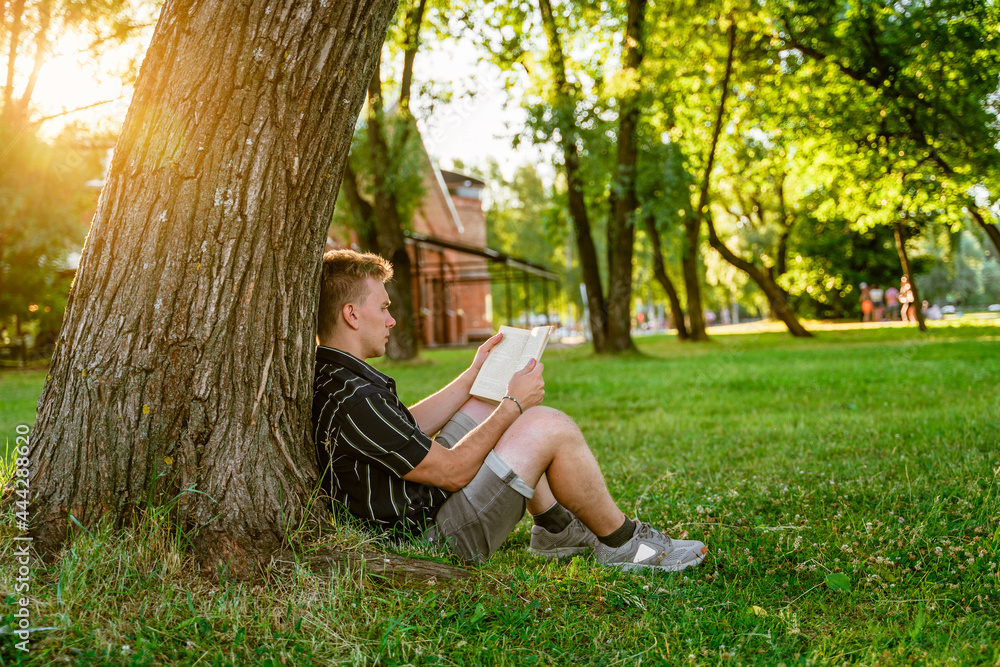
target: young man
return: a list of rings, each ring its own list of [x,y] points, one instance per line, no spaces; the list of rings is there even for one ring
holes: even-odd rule
[[[468,562],[483,562],[496,551],[528,509],[534,519],[529,552],[546,558],[567,556],[592,550],[599,563],[624,569],[653,569],[677,571],[702,562],[708,549],[701,542],[673,540],[646,524],[626,518],[611,498],[597,463],[575,423],[563,413],[541,405],[544,397],[543,365],[534,361],[514,376],[501,403],[495,406],[470,397],[469,391],[478,371],[501,335],[494,336],[479,348],[470,367],[444,388],[408,409],[398,399],[393,380],[367,364],[366,360],[383,355],[394,322],[384,284],[392,277],[392,265],[375,255],[337,249],[324,255],[313,410],[314,437],[324,487],[332,498],[375,529],[443,543]]]

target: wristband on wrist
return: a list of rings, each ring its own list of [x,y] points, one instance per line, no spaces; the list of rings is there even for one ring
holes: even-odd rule
[[[504,396],[502,400],[505,399],[509,399],[513,401],[516,405],[518,408],[520,413],[523,414],[523,410],[518,400],[513,397],[508,395],[509,396]]]

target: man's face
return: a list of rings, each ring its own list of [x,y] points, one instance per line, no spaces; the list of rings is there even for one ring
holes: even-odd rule
[[[384,285],[381,281],[373,278],[367,279],[368,294],[360,303],[356,305],[360,330],[365,348],[365,359],[383,356],[391,329],[396,322],[389,312],[390,301]]]

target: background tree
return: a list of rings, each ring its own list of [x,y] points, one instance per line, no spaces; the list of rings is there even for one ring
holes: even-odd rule
[[[690,340],[695,335],[688,327],[682,301],[683,294],[677,288],[668,271],[669,260],[678,260],[677,252],[687,235],[682,233],[684,216],[690,207],[690,188],[693,184],[684,165],[684,157],[678,144],[669,139],[669,132],[663,127],[654,126],[658,114],[652,112],[646,128],[646,138],[639,175],[639,189],[645,238],[643,244],[649,251],[653,275],[667,296],[673,324],[676,328],[679,340]],[[701,291],[700,278],[696,278],[692,284],[692,291],[696,293],[699,305]],[[693,258],[694,276],[700,276],[702,272],[698,266],[700,251]],[[706,339],[703,318],[699,318],[702,336]]]
[[[579,267],[572,252],[572,246],[562,193],[556,193],[553,188],[545,184],[533,165],[523,165],[517,168],[510,180],[504,177],[498,165],[493,163],[488,173],[479,175],[489,183],[490,203],[485,215],[490,246],[502,252],[538,265],[549,267],[559,276],[561,285],[579,285]],[[538,302],[538,291],[529,291],[515,280],[493,285],[494,312],[510,297],[512,314],[532,309],[532,295],[536,307]],[[583,302],[577,290],[567,290],[564,296],[567,310],[575,308],[577,313],[583,314]],[[564,301],[554,294],[550,309]]]
[[[320,258],[351,136],[395,3],[383,0],[308,4],[263,2],[241,5],[215,0],[195,4],[168,0],[160,16],[90,232],[39,408],[34,438],[32,530],[38,546],[51,551],[65,539],[71,520],[87,526],[102,515],[123,523],[148,506],[176,501],[177,524],[189,534],[202,563],[240,574],[278,549],[303,516],[316,477],[315,458],[308,436]]]
[[[395,269],[394,279],[387,287],[397,320],[386,351],[389,358],[403,360],[414,358],[418,353],[417,320],[413,300],[412,263],[406,248],[405,233],[410,227],[413,213],[423,193],[424,159],[416,120],[411,109],[414,64],[421,45],[421,33],[434,27],[440,36],[440,23],[446,20],[447,4],[425,0],[408,0],[401,7],[367,91],[367,111],[363,126],[359,127],[343,184],[350,213],[350,222],[365,248],[391,260]],[[391,77],[394,61],[402,58],[401,70],[394,81]],[[396,100],[387,107],[385,100],[390,91],[399,91]]]
[[[779,277],[786,267],[787,239],[792,225],[784,201],[784,174],[779,171],[775,178],[779,212],[785,209],[778,222],[779,230],[774,263],[769,263],[766,253],[758,252],[761,262],[744,258],[734,251],[719,236],[712,211],[708,209],[709,174],[726,110],[726,106],[737,44],[737,25],[731,18],[728,29],[729,51],[713,137],[710,156],[703,180],[698,209],[704,213],[710,244],[728,262],[748,275],[766,295],[772,316],[782,321],[792,335],[799,337],[812,336],[799,321],[787,302],[787,294],[778,284],[775,273],[776,265]],[[754,201],[752,193],[749,202],[740,196],[742,187],[738,185],[732,190],[738,201],[736,210],[739,220],[751,222],[755,216],[763,223],[764,206],[762,200]],[[750,148],[748,152],[757,165],[761,160],[754,155],[754,149]],[[733,208],[725,206],[724,201],[722,206],[732,213]]]
[[[643,99],[641,69],[646,47],[646,0],[627,0],[620,71],[611,83],[611,92],[618,101],[618,129],[616,139],[617,156],[614,179],[611,189],[611,216],[608,233],[608,270],[609,280],[606,324],[608,352],[621,352],[635,349],[630,335],[633,285],[633,262],[635,234],[639,204],[637,189],[637,164],[639,157],[639,141],[640,107]]]
[[[43,131],[76,109],[55,110],[41,106],[36,99],[39,80],[45,65],[55,56],[66,53],[67,37],[85,37],[84,55],[95,56],[135,35],[144,25],[141,11],[123,0],[101,0],[83,3],[60,0],[11,0],[0,4],[0,173],[0,320],[15,319],[19,335],[22,322],[46,317],[46,329],[60,320],[65,301],[65,282],[57,273],[64,268],[67,255],[81,244],[86,233],[86,214],[93,208],[96,192],[88,188],[86,182],[100,177],[107,138],[74,123],[61,130]],[[128,78],[128,66],[116,74]]]
[[[86,188],[86,182],[100,175],[100,153],[81,149],[77,133],[69,129],[53,142],[43,141],[31,132],[10,136],[9,128],[0,126],[0,139],[6,164],[0,172],[0,321],[14,317],[18,323],[37,318],[38,314],[55,311],[60,316],[65,304],[58,272],[64,268],[68,253],[82,243],[86,233],[85,213],[92,208],[96,194]]]
[[[488,21],[499,35],[499,48],[494,49],[495,59],[509,68],[518,62],[529,69],[534,88],[527,98],[531,141],[538,143],[551,142],[558,146],[561,175],[565,181],[568,217],[572,224],[586,296],[589,323],[595,352],[619,352],[634,349],[630,336],[634,242],[638,205],[636,190],[637,136],[641,102],[641,67],[645,46],[645,1],[635,0],[609,13],[582,3],[553,4],[548,0],[539,0],[537,13],[525,5],[506,5]],[[568,47],[580,35],[614,35],[612,42],[591,50],[588,63],[574,58]],[[605,263],[601,264],[594,220],[606,216]],[[606,81],[603,70],[609,58],[615,65]],[[594,184],[587,176],[603,171]],[[537,56],[526,51],[526,46],[539,49]],[[603,273],[607,277],[608,291],[605,295]],[[534,27],[544,38],[531,33]]]
[[[793,49],[818,65],[814,84],[824,81],[826,85],[815,90],[851,91],[849,95],[827,95],[826,100],[840,102],[830,110],[854,121],[850,129],[854,145],[883,156],[896,155],[895,179],[902,173],[932,169],[942,188],[942,196],[954,206],[968,208],[972,218],[1000,250],[1000,229],[989,219],[993,216],[976,202],[970,191],[977,185],[994,194],[998,191],[1000,152],[997,148],[1000,132],[994,103],[1000,66],[1000,50],[996,45],[1000,16],[996,3],[979,0],[938,0],[913,5],[867,0],[827,3],[811,0],[773,3],[773,36],[778,47]],[[799,69],[793,58],[787,64]]]

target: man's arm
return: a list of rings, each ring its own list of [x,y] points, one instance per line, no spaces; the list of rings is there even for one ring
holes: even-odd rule
[[[423,432],[432,436],[444,426],[470,397],[469,391],[490,351],[501,339],[502,335],[498,333],[483,343],[478,349],[471,366],[445,387],[409,408],[418,425]]]
[[[504,433],[522,413],[515,401],[503,400],[490,416],[458,442],[452,449],[447,449],[434,441],[425,459],[402,478],[409,481],[427,484],[453,492],[462,488],[472,481],[490,452],[496,445]],[[507,394],[517,399],[524,410],[541,404],[544,397],[543,365],[533,360],[530,364],[514,375],[507,389]]]

